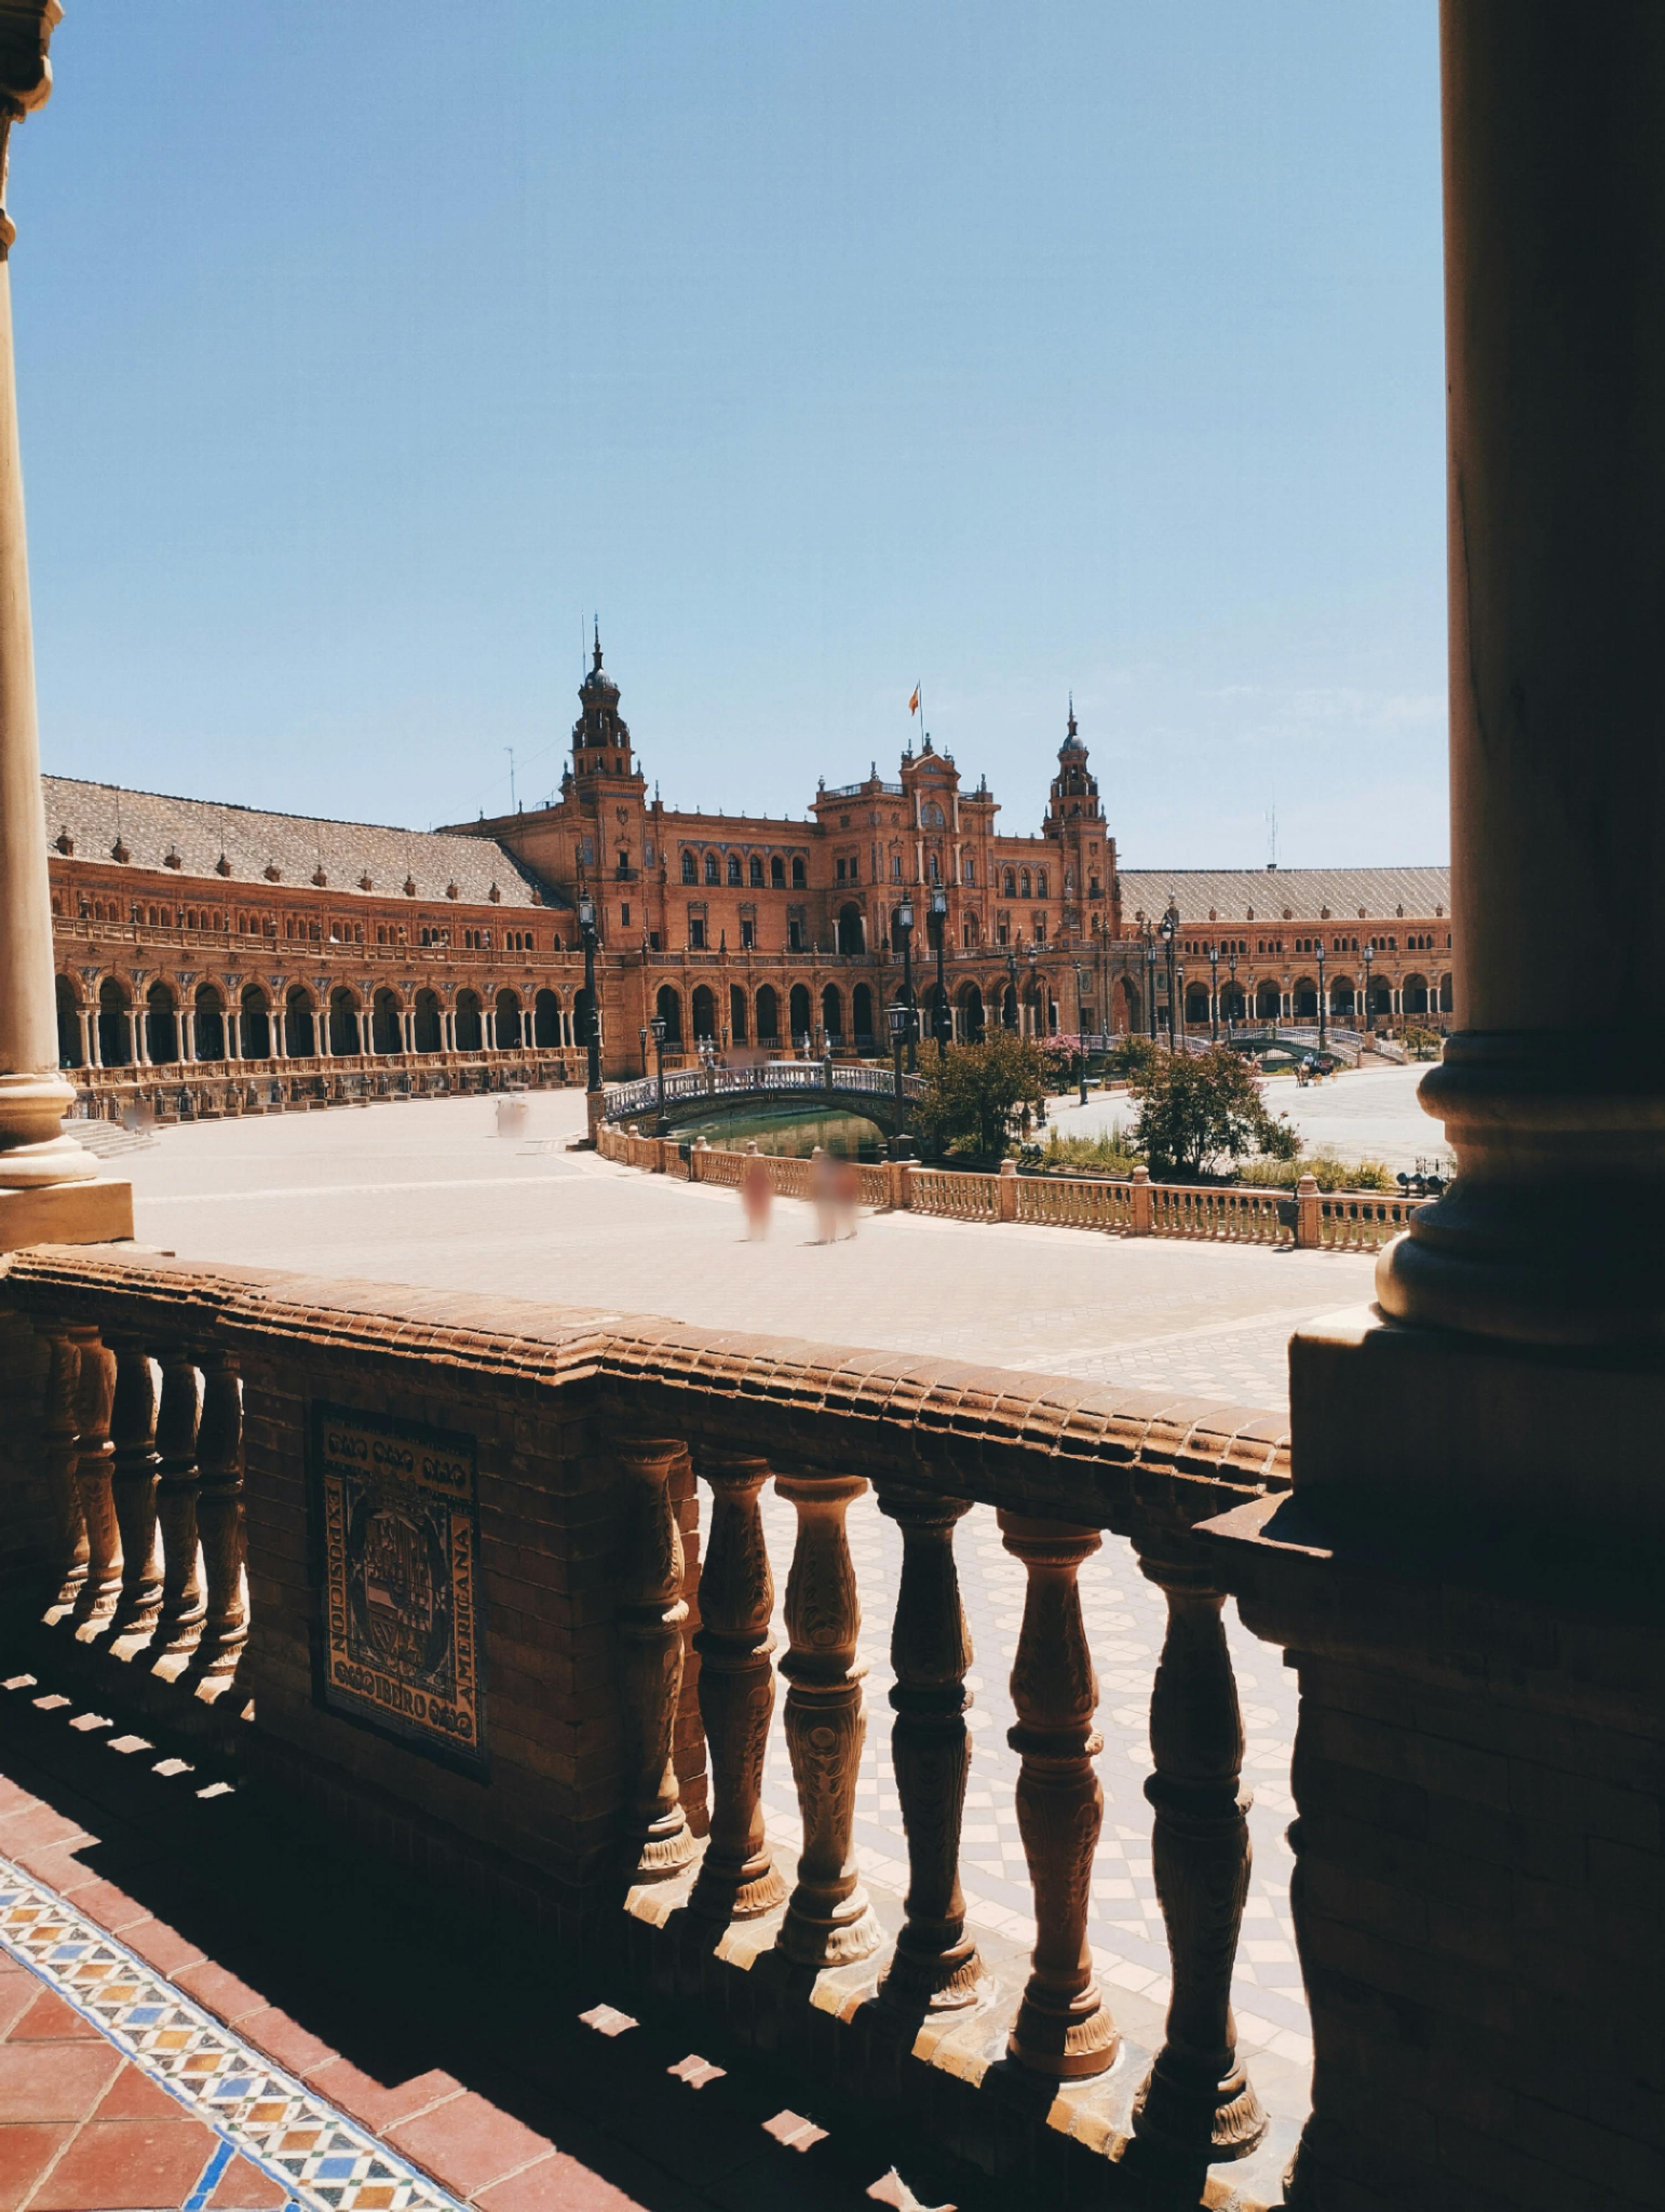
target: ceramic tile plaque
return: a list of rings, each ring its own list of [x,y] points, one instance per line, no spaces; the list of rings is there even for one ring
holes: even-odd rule
[[[323,1706],[446,1763],[483,1773],[486,1763],[478,1613],[477,1472],[473,1437],[316,1401],[312,1408],[310,1492],[315,1565],[323,1604],[317,1692]]]

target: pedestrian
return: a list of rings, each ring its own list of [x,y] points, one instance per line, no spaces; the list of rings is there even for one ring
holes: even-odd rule
[[[811,1166],[811,1189],[817,1220],[819,1243],[829,1243],[836,1239],[836,1200],[837,1163],[829,1152],[817,1145],[813,1150]]]
[[[854,1160],[846,1158],[836,1161],[835,1193],[839,1235],[854,1239],[857,1231],[860,1200],[860,1172]]]
[[[741,1176],[741,1192],[749,1241],[762,1241],[767,1237],[773,1193],[768,1163],[753,1141],[749,1143]]]

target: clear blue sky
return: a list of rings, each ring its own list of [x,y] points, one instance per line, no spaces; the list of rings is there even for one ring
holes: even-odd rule
[[[45,757],[57,771],[307,811],[427,823],[505,806],[511,744],[526,799],[551,789],[574,710],[581,626],[594,608],[646,769],[674,803],[786,811],[901,750],[916,678],[937,743],[995,788],[1008,830],[1035,828],[1070,688],[1128,865],[1261,864],[1274,799],[1285,865],[1446,857],[1442,368],[1435,0],[1091,0],[1091,4],[585,4],[554,0],[69,0],[50,106],[14,138],[15,282]]]

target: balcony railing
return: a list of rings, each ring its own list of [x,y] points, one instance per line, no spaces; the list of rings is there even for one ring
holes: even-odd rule
[[[1193,1405],[1176,1417],[1101,1388],[551,1309],[127,1256],[112,1249],[26,1253],[11,1262],[6,1303],[47,1355],[4,1362],[9,1428],[39,1437],[38,1512],[21,1491],[11,1512],[13,1587],[34,1559],[41,1661],[94,1677],[100,1700],[220,1735],[262,1774],[375,1839],[412,1837],[477,1896],[540,1899],[574,1932],[612,1926],[623,1877],[633,1954],[660,1979],[725,2010],[734,2032],[796,2048],[818,2020],[823,2064],[900,2088],[928,2123],[1000,2153],[1037,2138],[1088,2181],[1140,2156],[1229,2174],[1206,2201],[1270,2205],[1302,2112],[1286,2095],[1271,2118],[1234,2047],[1230,1990],[1249,1869],[1242,1727],[1218,1579],[1193,1524],[1288,1487],[1282,1419]],[[1173,1964],[1166,2017],[1100,1984],[1086,1936],[1103,1796],[1094,1766],[1098,1691],[1078,1584],[1105,1543],[1128,1544],[1168,1604],[1150,1707],[1154,1871]],[[1011,1680],[1015,1811],[1033,1902],[1032,1936],[994,1941],[967,1919],[960,1879],[962,1819],[972,1763],[969,1638],[955,1566],[956,1528],[974,1511],[1024,1574]],[[866,1572],[846,1523],[870,1494],[900,1533],[890,1747],[909,1868],[905,1897],[869,1891],[852,1854],[857,1770],[867,1722],[858,1648]],[[777,1679],[803,1835],[795,1853],[767,1834],[759,1793]],[[771,1483],[794,1522],[779,1668],[770,1630],[775,1573],[761,1494]],[[364,1607],[399,1613],[410,1577],[414,1638],[380,1634]],[[697,1607],[698,1688],[685,1670],[686,1627]]]

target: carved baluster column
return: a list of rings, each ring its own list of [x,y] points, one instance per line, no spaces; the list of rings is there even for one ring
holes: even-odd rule
[[[86,1581],[89,1553],[88,1539],[76,1480],[78,1449],[76,1407],[78,1374],[78,1348],[70,1335],[60,1328],[48,1332],[49,1359],[42,1429],[43,1461],[46,1482],[58,1521],[59,1540],[57,1596],[44,1617],[53,1624],[72,1608]]]
[[[765,1460],[704,1451],[699,1462],[714,1495],[712,1522],[700,1578],[701,1627],[693,1639],[701,1658],[699,1698],[711,1766],[713,1802],[708,1843],[690,1903],[694,1909],[726,1920],[758,1917],[785,1899],[787,1887],[767,1848],[761,1804],[763,1762],[774,1698],[772,1616],[774,1589],[757,1498],[770,1470]]]
[[[963,1685],[973,1656],[953,1556],[954,1530],[969,1504],[885,1484],[878,1493],[879,1508],[901,1526],[904,1555],[890,1644],[894,1670],[892,1757],[906,1832],[909,1866],[907,1917],[881,1990],[885,2000],[908,2009],[950,2010],[975,2002],[984,1975],[975,1941],[967,1936],[959,1872],[962,1820],[971,1750],[964,1714],[971,1701]]]
[[[690,1610],[683,1595],[684,1559],[679,1528],[669,1493],[669,1480],[684,1448],[675,1440],[641,1440],[619,1443],[617,1456],[631,1489],[626,1510],[622,1601],[617,1616],[626,1748],[628,1863],[637,1880],[664,1879],[688,1863],[696,1850],[681,1803],[672,1754],[684,1668],[684,1631]]]
[[[1252,1857],[1246,1816],[1252,1797],[1240,1788],[1243,1740],[1236,1685],[1223,1623],[1224,1596],[1201,1563],[1178,1551],[1139,1555],[1142,1571],[1164,1591],[1168,1609],[1167,1633],[1153,1686],[1150,1727],[1154,1771],[1145,1788],[1154,1811],[1153,1871],[1167,1931],[1173,1979],[1165,2040],[1136,2104],[1135,2130],[1140,2136],[1212,2161],[1245,2154],[1259,2144],[1267,2120],[1237,2056],[1230,1991]]]
[[[1087,2077],[1109,2068],[1120,2038],[1094,1979],[1086,1936],[1090,1883],[1103,1815],[1103,1793],[1092,1761],[1103,1743],[1091,1725],[1098,1692],[1082,1620],[1076,1578],[1081,1564],[1101,1545],[1096,1529],[1000,1512],[1005,1547],[1024,1563],[1028,1578],[1019,1643],[1010,1686],[1018,1719],[1007,1739],[1023,1759],[1016,1794],[1020,1831],[1031,1878],[1036,1926],[1032,1971],[1008,2045],[1011,2058],[1034,2071],[1054,2078]]]
[[[866,1729],[860,1667],[855,1660],[860,1616],[856,1581],[846,1538],[845,1516],[850,1503],[867,1490],[862,1478],[804,1474],[776,1478],[777,1492],[793,1505],[799,1521],[785,1607],[790,1650],[781,1667],[789,1683],[783,1718],[804,1829],[799,1872],[779,1941],[787,1955],[798,1962],[818,1966],[848,1964],[869,1956],[883,1942],[882,1929],[857,1876],[852,1854],[854,1792]]]
[[[119,1529],[124,1565],[123,1589],[112,1626],[118,1635],[143,1643],[153,1630],[161,1608],[162,1575],[156,1512],[158,1370],[148,1354],[137,1346],[125,1344],[117,1350],[117,1372],[111,1425],[112,1451],[112,1494]]]
[[[156,1506],[164,1568],[156,1640],[167,1655],[181,1655],[194,1650],[202,1632],[206,1601],[197,1521],[198,1474],[197,1449],[203,1398],[203,1382],[196,1365],[179,1349],[164,1352],[156,1441],[159,1457]]]
[[[232,1355],[216,1349],[203,1358],[203,1396],[197,1447],[199,1476],[196,1517],[206,1579],[205,1614],[193,1670],[197,1674],[222,1678],[234,1674],[248,1632],[243,1488],[243,1418],[241,1379]]]
[[[71,1613],[78,1641],[90,1641],[108,1626],[120,1593],[123,1569],[121,1541],[112,1490],[113,1449],[110,1436],[117,1368],[116,1355],[101,1343],[97,1328],[82,1325],[70,1331],[78,1357],[74,1412],[76,1429],[76,1486],[88,1542],[87,1571]]]

